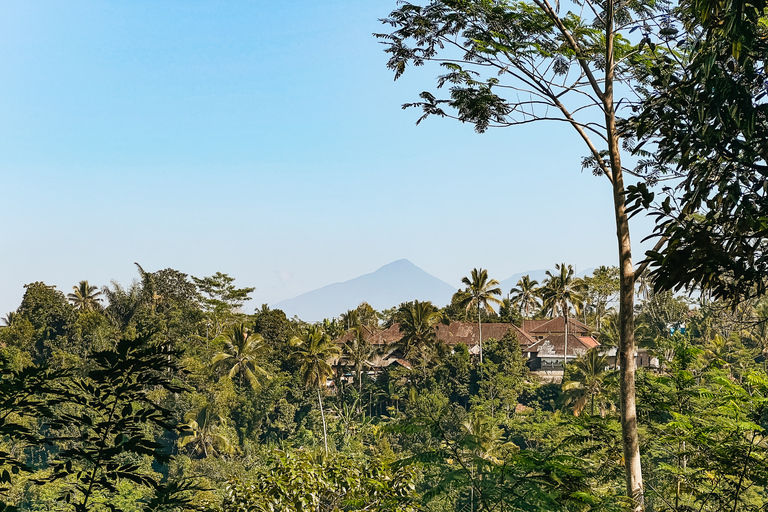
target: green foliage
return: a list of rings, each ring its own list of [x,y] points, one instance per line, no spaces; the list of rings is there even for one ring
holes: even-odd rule
[[[556,272],[554,273],[547,271],[547,279],[541,288],[540,295],[542,299],[543,309],[550,311],[553,315],[562,315],[567,319],[572,308],[579,314],[581,304],[583,304],[587,285],[583,279],[574,277],[574,270],[572,265],[560,264],[556,264]]]
[[[735,382],[722,370],[712,369],[702,370],[687,354],[691,351],[683,349],[680,357],[675,358],[670,375],[661,377],[643,375],[641,394],[649,399],[646,415],[650,418],[647,453],[653,460],[651,477],[655,491],[650,495],[656,510],[699,510],[706,511],[737,510],[741,511],[762,510],[766,501],[768,478],[764,462],[767,448],[764,441],[767,381],[765,373],[757,372],[745,375],[745,386]]]
[[[146,301],[141,287],[138,283],[134,282],[126,289],[116,282],[112,281],[111,287],[106,287],[101,291],[109,304],[105,310],[105,315],[113,324],[117,329],[126,330],[139,310]]]
[[[480,510],[623,510],[623,457],[615,391],[604,358],[595,350],[567,367],[564,384],[542,384],[526,368],[515,334],[484,343],[484,363],[473,365],[467,347],[437,344],[434,325],[443,317],[430,303],[404,303],[394,315],[410,335],[412,369],[392,365],[373,379],[362,378],[349,386],[337,377],[335,389],[325,387],[335,372],[363,371],[369,348],[354,337],[344,350],[318,325],[299,330],[280,312],[263,307],[250,317],[228,313],[229,334],[215,341],[196,335],[203,306],[192,300],[168,299],[156,274],[142,273],[143,281],[127,291],[114,284],[109,290],[117,300],[102,311],[76,311],[48,287],[33,290],[27,308],[42,328],[59,311],[69,311],[73,318],[60,331],[37,328],[26,314],[15,314],[0,332],[3,360],[0,382],[0,491],[7,510],[107,510],[111,507],[131,512],[190,509],[205,504],[220,510]],[[663,361],[658,371],[638,373],[638,409],[644,455],[648,510],[758,510],[766,501],[765,430],[768,426],[768,380],[755,360],[767,336],[755,322],[764,317],[762,303],[751,301],[734,310],[725,303],[700,299],[696,307],[671,295],[653,292],[638,310],[641,329]],[[269,348],[242,362],[256,364],[274,376],[250,387],[238,361],[250,339],[267,346],[245,327],[254,325],[269,333]],[[346,313],[353,332],[363,331],[357,310]],[[33,361],[36,340],[49,349],[38,366]],[[188,288],[177,271],[168,271],[170,287]],[[677,317],[688,329],[670,334],[666,326]],[[220,361],[235,380],[219,377],[213,366]],[[187,348],[183,369],[176,358],[181,348]],[[208,489],[190,483],[189,478],[198,478]]]
[[[328,453],[327,431],[321,394],[321,389],[325,389],[327,379],[333,373],[329,360],[340,355],[342,349],[335,345],[327,334],[315,326],[309,326],[299,336],[292,339],[291,343],[295,348],[293,355],[299,366],[299,373],[301,381],[306,388],[315,388],[317,392],[318,402],[322,419],[324,444],[326,453]]]
[[[35,346],[34,346],[36,361],[41,363],[50,353],[50,346],[46,341],[66,337],[76,317],[74,309],[65,298],[63,293],[55,289],[55,287],[46,285],[42,282],[36,282],[25,285],[26,291],[17,312],[19,316],[30,321],[35,331]]]
[[[216,510],[239,512],[303,512],[309,510],[321,512],[332,512],[340,510],[385,512],[412,512],[420,509],[413,502],[413,495],[415,475],[412,468],[393,469],[375,459],[345,457],[339,454],[322,457],[305,450],[282,451],[276,449],[270,456],[266,466],[248,479],[232,479],[228,485],[227,495],[221,507]]]
[[[477,393],[469,400],[473,405],[473,410],[480,409],[492,418],[501,413],[507,418],[514,412],[518,397],[524,386],[524,379],[527,373],[522,356],[520,347],[515,334],[510,330],[499,342],[491,338],[486,344],[486,355],[480,371],[480,378],[477,384]]]
[[[556,448],[543,451],[526,449],[522,450],[504,440],[501,432],[488,417],[481,414],[457,415],[455,408],[442,407],[425,416],[415,418],[397,427],[396,431],[426,435],[435,441],[426,444],[412,456],[400,460],[401,465],[418,464],[425,473],[424,505],[447,496],[454,509],[529,511],[562,510],[622,510],[626,503],[610,489],[593,488],[592,474],[596,472],[591,462]]]
[[[85,377],[76,377],[61,381],[60,395],[66,398],[66,408],[47,423],[51,431],[45,442],[58,444],[61,448],[49,465],[50,474],[36,480],[42,485],[62,480],[67,484],[58,501],[70,504],[75,512],[96,509],[93,499],[96,494],[117,492],[117,482],[124,479],[153,490],[162,488],[161,479],[141,468],[141,458],[147,457],[165,465],[170,461],[171,454],[160,450],[160,446],[146,427],[151,426],[166,430],[177,429],[167,410],[157,404],[148,397],[148,389],[161,389],[177,393],[185,389],[172,381],[172,374],[181,370],[174,361],[176,354],[152,344],[148,338],[120,341],[115,349],[92,354],[90,358],[95,366]]]
[[[315,326],[309,326],[298,336],[293,339],[291,343],[295,348],[293,356],[300,366],[299,373],[301,380],[307,388],[314,388],[318,389],[325,386],[327,378],[332,374],[332,369],[329,363],[330,359],[340,354],[341,349],[332,342],[327,334]]]
[[[208,311],[214,311],[220,309],[232,310],[241,308],[250,293],[254,291],[255,287],[236,288],[233,283],[235,279],[224,273],[216,272],[213,276],[200,278],[191,276],[200,293],[204,295],[203,303]]]
[[[436,332],[437,323],[443,320],[442,315],[431,302],[421,302],[417,300],[400,306],[397,317],[402,338],[392,347],[398,350],[404,359],[417,363],[421,367],[422,372],[426,372],[426,366],[432,362],[440,354],[444,353],[445,347],[441,346],[437,339]]]
[[[678,329],[685,326],[688,319],[689,307],[688,301],[684,298],[675,296],[672,292],[652,292],[647,300],[643,302],[638,319],[638,327],[641,341],[650,343],[658,337],[667,337],[671,336],[670,329]]]
[[[201,457],[229,455],[234,452],[234,448],[227,437],[218,433],[217,424],[223,420],[214,413],[210,404],[205,404],[200,409],[188,412],[185,416],[186,423],[181,425],[183,429],[179,439],[179,447],[188,449],[195,455]]]
[[[608,408],[615,409],[612,398],[608,392],[610,388],[616,386],[617,372],[608,371],[607,357],[594,347],[577,359],[572,366],[571,373],[564,378],[563,389],[566,393],[566,403],[572,404],[574,416],[579,416],[589,405],[589,414],[593,416],[598,413],[602,416],[606,415]]]
[[[484,310],[495,314],[495,305],[501,305],[502,301],[497,297],[502,293],[497,280],[488,278],[487,270],[474,268],[469,277],[462,277],[462,283],[466,285],[466,289],[460,299],[460,303],[464,305],[467,312],[474,307],[477,311],[477,317],[479,332],[480,362],[483,363],[483,345],[480,310]]]
[[[526,275],[519,280],[516,286],[509,291],[512,296],[512,302],[518,309],[521,314],[526,318],[531,318],[532,313],[541,306],[539,295],[538,281],[530,279],[530,275]]]
[[[112,349],[88,353],[88,368],[50,370],[43,366],[27,366],[22,369],[13,369],[4,364],[0,386],[0,432],[11,451],[0,451],[0,465],[5,468],[0,476],[3,483],[15,486],[5,488],[11,501],[5,504],[12,507],[19,498],[18,488],[8,472],[18,475],[20,485],[36,484],[41,487],[29,487],[24,501],[34,505],[37,499],[55,500],[60,510],[87,511],[111,508],[128,496],[141,497],[141,502],[126,509],[135,511],[168,510],[188,504],[188,496],[197,488],[181,481],[169,482],[152,468],[153,463],[162,468],[170,462],[171,456],[155,438],[164,432],[179,432],[170,410],[157,404],[152,397],[160,391],[178,393],[185,389],[173,380],[184,371],[176,363],[177,353],[157,346],[149,336],[133,340],[124,338]]]
[[[261,309],[256,309],[253,321],[253,327],[255,332],[261,334],[267,343],[273,346],[285,346],[290,338],[291,325],[283,311],[279,310],[270,309],[267,304],[263,304]]]
[[[97,297],[102,294],[98,289],[98,287],[90,285],[87,280],[80,281],[79,285],[73,287],[73,293],[69,293],[67,297],[74,306],[80,311],[92,311],[101,309],[100,301],[102,300]]]
[[[11,474],[18,475],[22,472],[29,473],[33,471],[33,467],[25,461],[21,452],[25,446],[42,444],[42,439],[36,428],[40,420],[51,420],[54,416],[53,408],[63,402],[65,398],[60,391],[58,381],[71,376],[68,370],[52,370],[48,368],[30,365],[23,368],[13,368],[4,357],[0,369],[0,435],[5,442],[0,454],[0,493],[9,492],[12,481]]]
[[[589,309],[594,316],[596,329],[599,330],[602,326],[602,319],[608,312],[609,306],[618,296],[620,287],[619,278],[619,269],[615,266],[600,266],[594,271],[592,276],[585,277],[583,280],[585,287],[583,294],[585,309]]]
[[[343,360],[351,364],[355,372],[355,382],[358,389],[358,393],[362,393],[363,379],[363,368],[370,365],[368,361],[376,355],[376,349],[369,342],[365,335],[371,330],[363,326],[358,315],[354,312],[350,311],[347,319],[351,326],[349,330],[350,336],[342,348],[342,356]]]
[[[259,377],[266,379],[270,377],[269,373],[259,365],[259,360],[270,350],[261,335],[249,332],[241,322],[229,327],[222,336],[213,341],[223,341],[224,349],[215,355],[211,362],[214,369],[223,368],[228,371],[229,379],[239,378],[238,382],[241,387],[245,380],[254,390],[260,386]]]
[[[766,2],[762,0],[731,0],[723,2],[701,1],[682,3],[675,13],[687,30],[678,37],[680,55],[659,55],[651,71],[653,92],[645,99],[640,114],[630,124],[643,142],[655,145],[654,158],[644,163],[652,178],[672,176],[680,179],[659,204],[654,205],[654,194],[643,183],[632,189],[630,197],[638,207],[652,208],[657,220],[656,236],[662,237],[662,249],[648,253],[655,278],[655,289],[710,289],[715,297],[737,302],[742,298],[765,295],[768,258],[764,249],[768,206],[763,183],[768,162],[768,106],[765,93],[765,67],[768,60],[768,29],[765,23]]]
[[[442,358],[439,365],[435,367],[432,377],[438,389],[441,389],[449,398],[451,402],[460,404],[466,408],[469,403],[472,372],[471,357],[467,347],[462,344],[455,345],[451,353]]]

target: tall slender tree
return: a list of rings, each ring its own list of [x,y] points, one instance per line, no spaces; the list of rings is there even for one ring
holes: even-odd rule
[[[502,292],[496,279],[489,279],[487,270],[474,268],[469,277],[466,276],[462,278],[462,283],[466,285],[464,300],[466,310],[469,311],[473,306],[477,308],[477,314],[479,333],[480,363],[483,364],[481,309],[485,309],[495,313],[494,305],[501,305],[502,301],[496,296],[501,296]]]
[[[518,282],[516,286],[509,291],[512,297],[512,304],[516,305],[525,318],[530,319],[531,310],[541,306],[539,295],[538,281],[530,279],[530,275],[524,275]]]
[[[575,12],[549,0],[496,1],[478,0],[424,0],[418,3],[402,2],[382,22],[390,27],[390,32],[376,35],[384,41],[389,58],[387,65],[398,79],[408,67],[435,61],[444,71],[437,79],[437,89],[448,90],[444,99],[429,91],[421,92],[420,101],[403,105],[422,109],[420,121],[432,115],[455,119],[472,124],[480,134],[489,128],[525,125],[537,121],[554,121],[571,127],[588,152],[581,164],[606,180],[613,205],[620,273],[619,313],[621,329],[620,348],[622,427],[627,495],[634,501],[633,512],[644,510],[644,498],[635,397],[634,273],[622,159],[622,143],[631,143],[618,125],[619,108],[637,101],[638,78],[642,79],[650,56],[663,40],[667,17],[658,15],[668,4],[646,0],[626,2],[587,0],[566,5],[578,6]],[[635,31],[643,37],[633,38],[628,34]]]
[[[563,366],[564,370],[567,362],[569,319],[569,313],[572,307],[578,314],[578,307],[583,301],[582,293],[586,287],[582,279],[574,277],[574,270],[572,265],[556,264],[557,272],[553,273],[549,271],[541,293],[544,307],[552,312],[553,316],[559,314],[563,316],[565,325],[565,341],[563,359]]]
[[[333,371],[329,361],[340,355],[341,350],[324,331],[316,326],[310,325],[298,336],[292,338],[291,344],[295,349],[293,356],[299,365],[299,371],[304,386],[308,389],[313,388],[317,390],[318,401],[322,418],[325,453],[328,454],[327,430],[322,400],[322,391],[326,386],[326,381]]]

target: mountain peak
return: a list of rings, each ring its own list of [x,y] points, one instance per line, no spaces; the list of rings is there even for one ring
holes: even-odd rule
[[[418,268],[411,262],[407,259],[399,259],[385,265],[379,268],[379,270],[386,268],[403,267],[414,267]]]
[[[429,274],[406,259],[400,259],[385,265],[375,271],[344,282],[332,284],[279,303],[274,306],[283,310],[289,316],[296,316],[306,321],[318,321],[324,318],[332,318],[358,306],[363,300],[376,309],[386,309],[414,299],[431,301],[438,306],[448,304],[455,290],[452,286]]]

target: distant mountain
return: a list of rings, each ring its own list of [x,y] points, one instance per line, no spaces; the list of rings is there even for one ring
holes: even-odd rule
[[[505,298],[512,288],[516,287],[518,282],[526,275],[530,275],[531,280],[537,280],[540,287],[547,277],[545,269],[540,269],[538,270],[530,270],[525,272],[517,273],[510,277],[500,282],[500,287],[502,291],[502,296]],[[587,269],[576,273],[576,277],[580,277],[591,276],[596,268],[589,268]],[[550,269],[550,273],[555,273],[555,269]]]
[[[278,303],[273,306],[282,310],[290,317],[296,316],[305,321],[312,322],[334,317],[358,306],[363,301],[368,302],[373,308],[380,310],[396,306],[403,302],[417,299],[421,301],[432,301],[436,306],[441,307],[449,303],[456,288],[424,271],[406,259],[401,259],[384,266],[373,272],[345,282],[332,284]]]
[[[512,288],[516,287],[518,282],[526,275],[529,275],[532,280],[538,281],[540,286],[546,278],[546,270],[541,269],[539,270],[531,270],[515,274],[508,278],[500,282],[500,287],[502,291],[502,296],[505,298]]]

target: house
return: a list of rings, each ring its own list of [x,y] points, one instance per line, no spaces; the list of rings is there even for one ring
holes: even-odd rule
[[[547,320],[524,320],[522,328],[527,334],[538,341],[534,344],[523,348],[523,353],[529,360],[529,366],[533,371],[556,372],[562,372],[563,353],[565,349],[565,322],[563,316]],[[569,362],[575,359],[588,350],[601,345],[591,334],[591,328],[574,318],[568,318],[568,353],[565,359]],[[650,368],[658,368],[660,361],[645,348],[637,348],[635,355],[637,367]],[[609,367],[617,367],[617,347],[610,347],[602,351],[607,358]]]
[[[527,346],[521,345],[522,353],[528,360],[528,366],[532,371],[555,372],[562,372],[564,360],[571,362],[593,348],[600,346],[599,342],[591,335],[591,328],[574,318],[568,318],[568,327],[566,336],[566,322],[563,316],[547,320],[523,320],[522,331],[535,341]]]
[[[491,339],[501,340],[510,330],[516,335],[517,339],[521,346],[530,344],[535,342],[536,340],[527,334],[521,329],[513,324],[509,323],[489,323],[481,324],[480,328],[477,323],[471,323],[454,321],[447,325],[440,324],[437,329],[437,338],[450,346],[454,346],[460,343],[468,347],[471,354],[479,354],[480,348],[480,331],[482,331],[482,339],[484,343]]]

